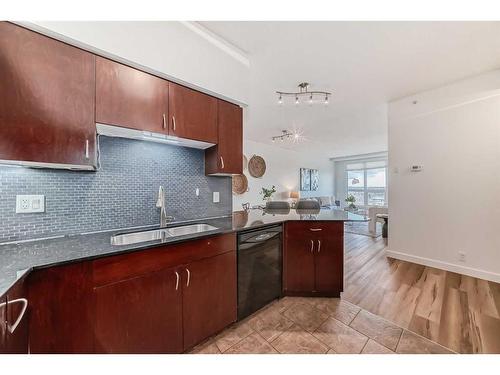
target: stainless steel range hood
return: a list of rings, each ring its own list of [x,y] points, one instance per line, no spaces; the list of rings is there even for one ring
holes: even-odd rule
[[[216,144],[201,141],[185,139],[164,134],[138,130],[103,124],[99,123],[96,123],[97,134],[111,137],[115,137],[139,140],[160,143],[168,144],[199,149],[208,149]]]

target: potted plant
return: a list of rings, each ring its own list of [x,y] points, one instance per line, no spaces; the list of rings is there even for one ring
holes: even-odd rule
[[[356,204],[355,206],[356,199],[351,193],[350,196],[349,194],[345,200],[346,203],[348,203],[348,208],[353,210],[356,209]]]
[[[274,185],[269,189],[262,187],[262,189],[260,193],[263,197],[264,202],[265,201],[267,201],[271,200],[272,194],[276,193],[276,189]]]

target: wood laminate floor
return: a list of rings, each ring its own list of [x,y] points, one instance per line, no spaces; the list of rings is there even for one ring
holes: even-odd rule
[[[500,284],[386,257],[384,250],[386,244],[385,239],[345,233],[345,290],[341,298],[402,327],[418,334],[460,353],[500,353]]]

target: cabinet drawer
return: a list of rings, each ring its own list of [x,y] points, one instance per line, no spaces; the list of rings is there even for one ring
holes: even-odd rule
[[[93,282],[94,286],[100,286],[124,280],[167,268],[218,255],[227,252],[236,250],[236,237],[234,233],[209,237],[197,240],[189,240],[183,243],[160,246],[156,248],[134,252],[127,254],[102,258],[93,261]]]
[[[287,237],[292,238],[303,238],[304,236],[308,237],[312,235],[316,237],[319,236],[327,236],[333,234],[337,235],[343,233],[343,222],[332,221],[310,222],[292,221],[286,223],[286,228],[285,232]]]

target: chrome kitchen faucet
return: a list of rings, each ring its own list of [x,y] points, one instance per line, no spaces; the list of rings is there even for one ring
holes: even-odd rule
[[[165,194],[163,186],[160,185],[158,193],[158,199],[157,197],[156,207],[161,209],[160,210],[160,227],[166,227],[168,222],[170,222],[174,220],[174,216],[167,216],[166,211],[166,203]]]

